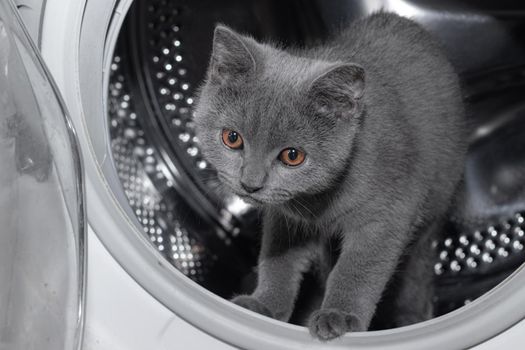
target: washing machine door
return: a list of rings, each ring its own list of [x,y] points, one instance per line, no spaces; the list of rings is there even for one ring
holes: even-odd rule
[[[50,350],[79,348],[82,327],[84,220],[83,197],[80,160],[75,137],[69,118],[56,89],[34,46],[22,26],[15,7],[10,1],[0,1],[0,349],[29,349]]]

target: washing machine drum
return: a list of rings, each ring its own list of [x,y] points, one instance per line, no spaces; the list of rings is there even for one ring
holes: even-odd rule
[[[121,30],[112,61],[108,97],[108,112],[113,160],[130,205],[153,245],[179,270],[208,289],[224,297],[252,289],[260,232],[259,214],[235,196],[218,195],[215,171],[201,154],[192,119],[195,90],[203,78],[208,63],[214,26],[220,22],[261,39],[270,39],[288,45],[302,45],[325,38],[342,23],[352,20],[353,12],[336,10],[345,1],[335,1],[329,4],[318,1],[224,1],[190,1],[142,0],[134,3]],[[491,47],[470,47],[467,51],[461,38],[449,35],[450,24],[444,16],[431,23],[423,23],[441,38],[453,61],[461,72],[472,128],[471,145],[467,161],[464,189],[455,207],[451,209],[449,222],[442,235],[429,249],[429,254],[435,254],[434,270],[437,293],[434,302],[439,314],[450,311],[479,296],[508,276],[525,258],[524,218],[520,211],[525,209],[525,155],[524,118],[518,118],[525,108],[522,91],[525,80],[525,67],[502,62]],[[505,59],[524,62],[523,56],[506,55]],[[480,63],[480,51],[493,58]],[[516,52],[515,47],[509,44],[506,52]]]

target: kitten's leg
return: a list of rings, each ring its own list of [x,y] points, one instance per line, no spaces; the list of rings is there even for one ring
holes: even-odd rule
[[[406,230],[395,229],[393,225],[387,229],[386,225],[374,224],[345,237],[341,254],[327,281],[326,292],[321,309],[313,313],[310,318],[309,328],[312,335],[322,340],[329,340],[341,336],[349,331],[366,331],[375,312],[376,306],[379,301],[385,287],[392,275],[406,243],[406,239],[402,236],[396,236],[396,232],[409,232]]]
[[[237,304],[251,310],[282,321],[288,321],[293,311],[303,274],[309,270],[313,261],[317,258],[319,247],[313,242],[306,239],[298,232],[296,227],[292,227],[281,218],[271,217],[265,218],[263,238],[258,267],[258,280],[256,290],[250,295],[243,295],[235,297],[232,301]]]
[[[403,270],[399,272],[400,280],[399,291],[394,303],[393,324],[396,328],[424,321],[430,319],[433,315],[433,308],[432,299],[434,294],[433,275],[433,264],[435,260],[435,255],[431,246],[432,239],[434,239],[443,227],[441,221],[437,221],[424,230],[417,242],[415,242],[407,258],[406,264]]]

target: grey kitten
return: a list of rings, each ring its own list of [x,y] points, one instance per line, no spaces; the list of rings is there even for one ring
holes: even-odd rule
[[[399,269],[404,269],[396,285],[396,295],[389,308],[392,312],[392,326],[399,326],[431,318],[431,269],[429,265],[429,237],[438,230],[461,177],[466,149],[463,124],[464,112],[457,76],[436,41],[416,23],[393,14],[379,13],[354,23],[329,42],[312,48],[285,50],[236,33],[227,27],[218,26],[215,31],[211,61],[206,81],[201,89],[195,119],[204,154],[215,167],[223,184],[242,198],[259,206],[264,212],[262,244],[258,267],[258,284],[253,294],[235,297],[233,302],[252,310],[283,321],[290,319],[304,272],[314,268],[325,273],[320,274],[326,289],[321,307],[310,315],[309,328],[312,335],[322,340],[336,338],[349,331],[364,331],[368,329],[382,296],[388,294],[394,274]],[[334,267],[327,265],[326,244],[335,238],[341,240],[340,253]]]

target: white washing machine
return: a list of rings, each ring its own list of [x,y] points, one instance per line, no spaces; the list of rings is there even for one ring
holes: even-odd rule
[[[525,272],[522,267],[520,203],[512,200],[496,205],[466,205],[465,214],[482,212],[484,221],[510,214],[504,225],[448,236],[435,245],[441,252],[435,266],[436,277],[442,282],[441,317],[403,328],[351,334],[326,344],[312,339],[304,327],[272,320],[229,303],[225,298],[250,287],[251,267],[256,252],[243,249],[257,240],[249,231],[257,225],[252,209],[234,197],[218,199],[201,188],[208,186],[210,170],[191,131],[192,92],[208,58],[200,53],[207,51],[214,21],[231,22],[262,36],[286,34],[291,43],[330,31],[322,17],[347,20],[383,7],[417,19],[446,38],[459,37],[460,47],[449,44],[461,69],[487,68],[489,62],[515,67],[501,58],[480,56],[474,48],[481,29],[491,53],[503,51],[506,60],[521,60],[521,48],[505,35],[505,31],[488,13],[448,7],[442,2],[435,6],[402,1],[336,2],[323,8],[321,1],[280,3],[225,1],[215,5],[213,1],[66,0],[20,1],[16,4],[36,45],[31,46],[15,15],[16,7],[10,0],[3,0],[0,7],[0,56],[1,72],[0,157],[0,228],[0,349],[84,349],[88,350],[199,349],[482,349],[520,348],[525,341]],[[479,144],[503,123],[484,123],[474,136]],[[301,32],[291,18],[289,13],[303,13]],[[522,85],[505,84],[505,96],[509,95]],[[39,48],[49,72],[42,69],[35,48]],[[475,74],[471,87],[487,84]],[[479,202],[479,194],[465,198],[466,203]],[[461,250],[465,256],[441,258]],[[471,243],[478,236],[483,245]],[[46,79],[51,75],[57,87]]]

